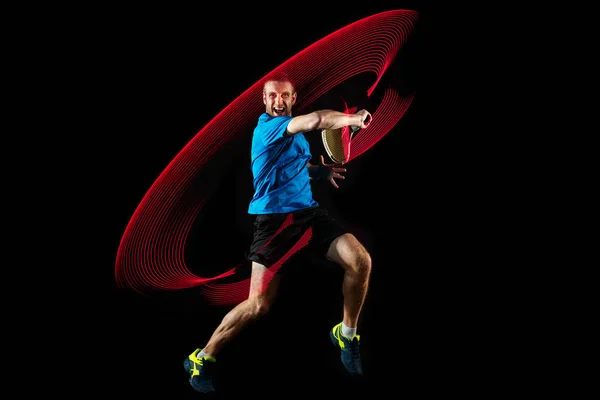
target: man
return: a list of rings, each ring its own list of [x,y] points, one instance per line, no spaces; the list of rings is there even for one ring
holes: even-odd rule
[[[371,257],[362,244],[313,199],[310,179],[326,179],[337,188],[336,179],[345,179],[341,173],[347,171],[336,164],[326,164],[321,156],[321,165],[311,165],[309,143],[302,133],[316,130],[341,128],[347,126],[367,127],[371,120],[371,114],[363,109],[352,115],[328,109],[292,117],[292,109],[298,97],[292,81],[285,74],[266,79],[263,88],[263,102],[267,108],[259,118],[253,136],[251,153],[254,193],[247,212],[256,215],[254,225],[254,238],[248,258],[252,261],[252,267],[249,297],[229,311],[204,347],[196,349],[184,362],[184,367],[190,375],[190,384],[197,392],[214,392],[211,372],[219,352],[231,339],[250,323],[265,315],[274,301],[283,268],[280,260],[294,251],[301,237],[311,228],[311,238],[305,248],[336,263],[344,269],[343,286],[343,320],[332,328],[329,338],[340,349],[342,363],[351,375],[362,375],[357,324],[367,291],[371,267]],[[275,274],[269,268],[276,267]]]

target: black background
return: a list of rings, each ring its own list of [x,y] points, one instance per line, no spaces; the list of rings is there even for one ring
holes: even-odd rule
[[[202,347],[230,307],[208,306],[197,289],[155,293],[145,296],[115,285],[114,268],[119,241],[138,204],[163,169],[207,122],[257,80],[308,45],[356,20],[388,9],[411,9],[421,12],[415,31],[387,73],[414,88],[417,96],[398,125],[372,149],[351,163],[340,189],[315,184],[315,197],[352,228],[373,255],[371,287],[359,322],[365,379],[347,379],[327,331],[341,319],[341,271],[315,266],[288,274],[271,314],[233,341],[219,356],[219,373],[215,380],[219,398],[237,397],[286,398],[291,395],[386,396],[475,393],[487,376],[480,367],[498,348],[487,343],[491,327],[485,293],[491,288],[492,273],[480,267],[496,255],[486,254],[489,192],[483,190],[484,166],[472,167],[485,157],[487,143],[471,128],[478,100],[469,96],[473,54],[466,44],[470,30],[462,9],[449,4],[437,8],[420,2],[398,2],[394,4],[315,10],[292,4],[291,11],[284,11],[275,3],[250,11],[223,4],[204,11],[149,9],[121,10],[108,16],[94,37],[99,53],[94,88],[105,99],[94,124],[102,129],[95,147],[102,150],[101,183],[106,183],[96,215],[97,238],[89,247],[99,265],[101,290],[108,289],[108,300],[101,303],[90,328],[95,345],[85,350],[103,364],[91,376],[91,391],[137,398],[202,398],[191,389],[181,363],[196,347]],[[198,262],[236,262],[250,244],[252,225],[245,211],[252,193],[248,157],[241,157],[228,166],[225,182],[210,204],[210,217],[203,223],[212,230],[192,234],[190,258]],[[194,242],[199,250],[208,239],[211,251],[194,250]]]

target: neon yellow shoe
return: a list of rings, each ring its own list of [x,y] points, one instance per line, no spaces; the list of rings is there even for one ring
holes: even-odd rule
[[[189,381],[194,390],[199,392],[206,393],[215,391],[212,380],[212,373],[216,360],[215,358],[208,356],[197,358],[197,354],[202,350],[198,348],[184,360],[184,368],[190,375]]]
[[[334,326],[330,332],[330,338],[334,345],[336,345],[341,351],[341,361],[348,372],[353,375],[363,375],[362,366],[360,355],[360,335],[357,335],[351,340],[342,335],[342,323],[337,324],[339,325]]]

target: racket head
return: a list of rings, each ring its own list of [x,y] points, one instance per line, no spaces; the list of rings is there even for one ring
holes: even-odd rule
[[[353,135],[361,128],[354,126],[350,127],[346,126],[346,127],[335,129],[322,129],[321,134],[322,140],[325,150],[332,161],[336,163],[346,163],[350,158],[350,146]]]

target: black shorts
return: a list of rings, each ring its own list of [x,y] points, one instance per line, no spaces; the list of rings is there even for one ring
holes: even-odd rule
[[[263,265],[268,268],[279,262],[278,272],[282,271],[282,267],[288,264],[291,259],[308,252],[312,255],[325,258],[330,245],[334,239],[348,232],[342,224],[331,216],[326,209],[319,206],[289,213],[256,215],[254,225],[254,238],[247,258]]]

